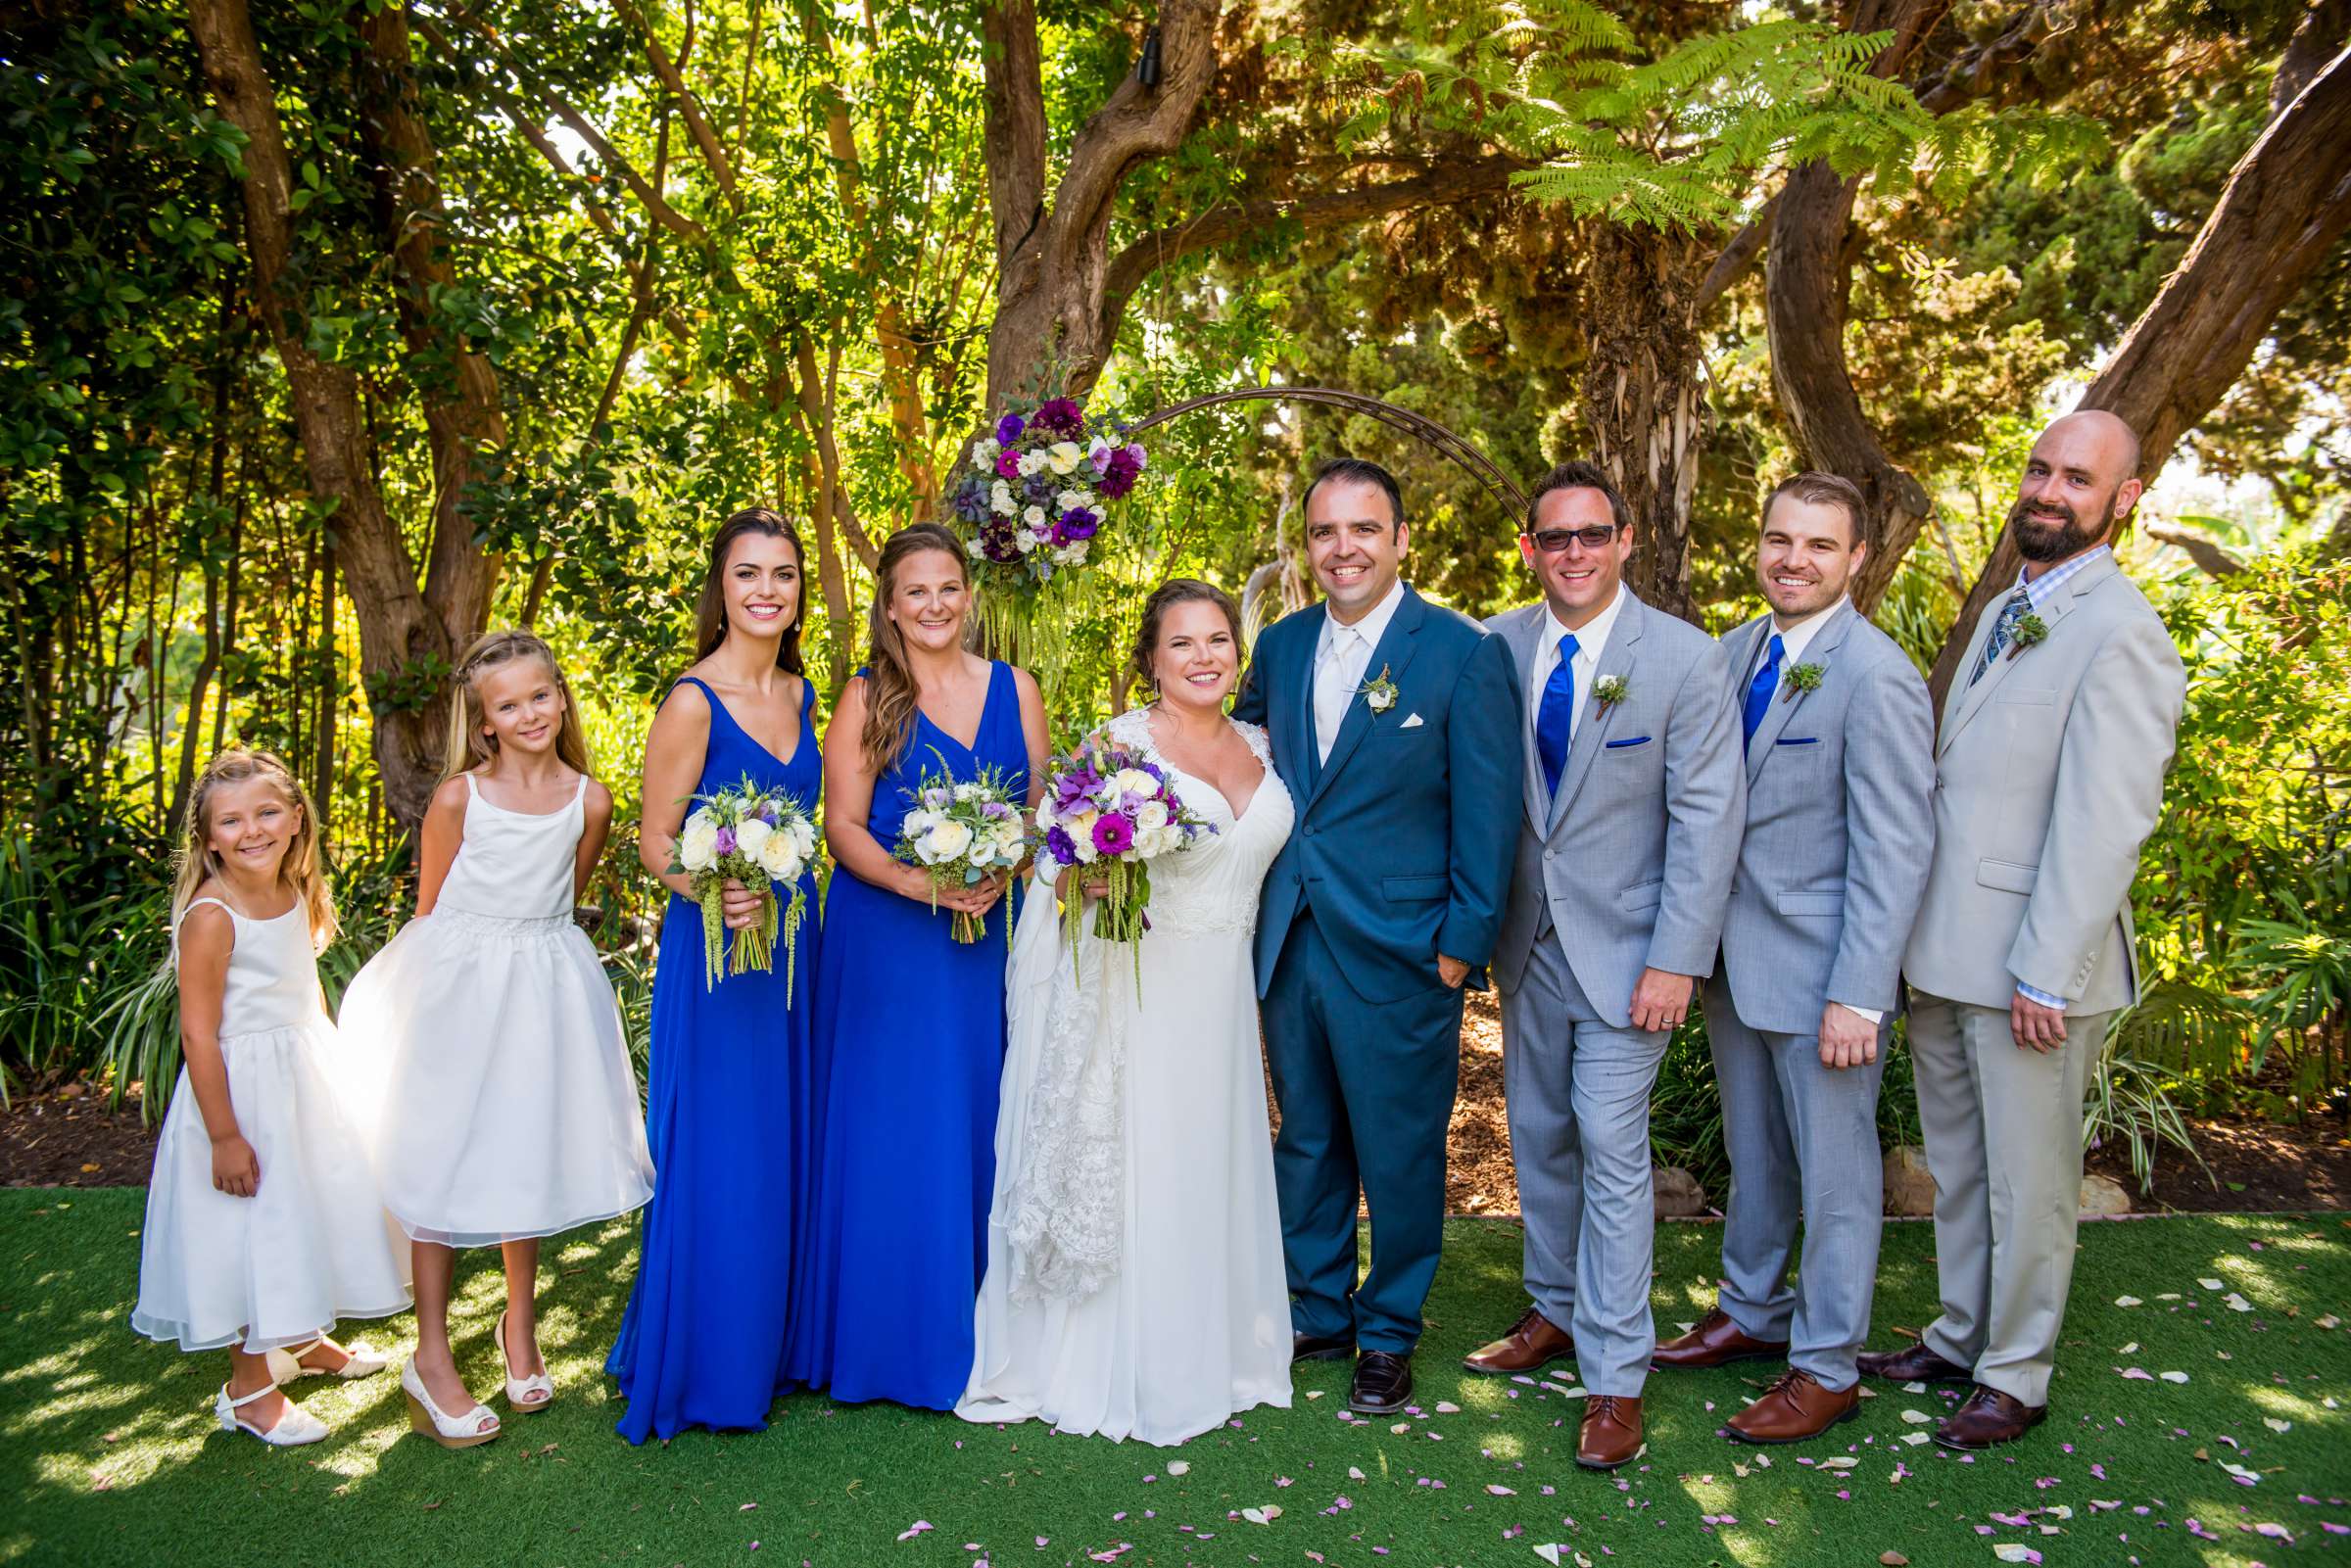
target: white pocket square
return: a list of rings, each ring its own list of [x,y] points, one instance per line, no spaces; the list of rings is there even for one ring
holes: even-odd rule
[[[1421,726],[1424,722],[1419,714],[1415,712],[1407,717],[1400,725],[1399,729],[1410,729]]]

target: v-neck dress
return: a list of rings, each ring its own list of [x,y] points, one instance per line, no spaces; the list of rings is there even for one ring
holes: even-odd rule
[[[628,1406],[617,1430],[632,1443],[672,1437],[686,1428],[759,1429],[789,1378],[783,1366],[791,1317],[792,1259],[802,1244],[810,1171],[812,974],[821,949],[813,873],[800,883],[809,901],[795,939],[795,986],[780,953],[771,973],[748,972],[705,985],[701,911],[673,893],[663,922],[651,1008],[647,1127],[655,1171],[653,1199],[645,1212],[639,1270],[607,1367]],[[797,746],[783,762],[741,727],[712,689],[690,678],[711,707],[708,744],[696,793],[737,785],[746,776],[763,787],[782,787],[813,814],[821,787],[820,752],[809,718],[814,690],[804,686]]]
[[[1007,900],[990,913],[978,942],[953,941],[950,913],[868,883],[842,867],[832,878],[815,990],[819,1074],[826,1080],[811,1243],[800,1253],[791,1374],[846,1402],[884,1400],[941,1410],[955,1405],[972,1367],[975,1300],[986,1260],[986,1224],[994,1174],[993,1142],[1006,1039],[1005,979]],[[960,783],[993,767],[1025,798],[1029,764],[1011,666],[993,663],[977,736],[969,747],[918,713],[914,740],[900,760],[877,779],[867,826],[879,844],[892,846],[924,774],[943,769]]]

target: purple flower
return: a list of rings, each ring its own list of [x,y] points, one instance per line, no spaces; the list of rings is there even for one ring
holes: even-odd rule
[[[1065,397],[1049,400],[1040,405],[1034,414],[1034,422],[1040,429],[1065,438],[1074,438],[1083,431],[1083,412],[1075,401]]]
[[[715,835],[715,849],[718,854],[725,855],[734,853],[737,847],[737,838],[734,827],[722,827]]]
[[[1061,514],[1057,524],[1057,543],[1063,544],[1091,539],[1097,533],[1100,523],[1099,514],[1086,507],[1072,507]]]
[[[1024,488],[1024,495],[1029,501],[1042,504],[1050,500],[1056,493],[1055,481],[1048,474],[1040,473],[1028,478]]]
[[[1098,487],[1102,495],[1113,499],[1121,499],[1130,492],[1142,469],[1141,448],[1131,445],[1112,451],[1103,471]]]
[[[1092,828],[1092,836],[1095,848],[1103,855],[1115,856],[1123,854],[1132,847],[1133,839],[1133,827],[1124,816],[1112,813],[1105,813],[1097,818]]]
[[[986,480],[976,474],[967,478],[955,495],[954,504],[957,513],[965,522],[975,524],[984,522],[989,514],[989,488]]]
[[[763,801],[754,814],[758,820],[772,828],[776,822],[778,814],[773,802]]]
[[[1079,859],[1076,846],[1066,830],[1058,825],[1047,830],[1044,841],[1048,853],[1058,862],[1064,865],[1075,865]]]
[[[994,471],[998,477],[1009,480],[1019,478],[1019,454],[1013,451],[1007,450],[999,452],[994,465]]]
[[[1009,445],[1020,438],[1026,427],[1023,417],[1015,413],[1006,413],[998,422],[995,433],[997,441],[1003,445]]]

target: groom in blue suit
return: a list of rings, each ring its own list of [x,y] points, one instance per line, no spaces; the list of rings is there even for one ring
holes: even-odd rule
[[[1516,832],[1519,712],[1508,647],[1465,616],[1428,603],[1399,579],[1410,533],[1394,477],[1370,461],[1343,456],[1323,465],[1306,495],[1308,558],[1326,600],[1283,618],[1261,635],[1233,716],[1268,728],[1277,770],[1299,803],[1297,827],[1265,881],[1255,953],[1270,1069],[1281,1118],[1274,1154],[1297,1358],[1336,1358],[1358,1352],[1349,1404],[1362,1413],[1390,1413],[1411,1400],[1411,1360],[1441,1245],[1448,1128],[1456,1092],[1463,983],[1482,984],[1508,889]],[[1371,1268],[1358,1281],[1356,1228],[1359,1189],[1372,1218]]]

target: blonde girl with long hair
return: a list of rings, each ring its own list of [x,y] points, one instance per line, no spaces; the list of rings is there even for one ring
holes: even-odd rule
[[[537,1338],[536,1280],[541,1238],[634,1212],[650,1198],[652,1169],[615,997],[592,943],[571,918],[610,830],[612,795],[595,779],[572,689],[549,643],[525,631],[495,631],[466,649],[455,675],[445,772],[422,822],[416,917],[353,979],[341,1016],[346,1050],[376,1076],[361,1131],[391,1212],[415,1247],[418,1347],[401,1374],[413,1429],[452,1449],[488,1442],[502,1430],[500,1416],[471,1396],[456,1365],[448,1319],[457,1249],[501,1249],[506,1304],[493,1331],[509,1412],[538,1413],[555,1395]]]
[[[940,1410],[954,1406],[972,1366],[975,1299],[984,1266],[999,1080],[1006,1044],[1003,921],[1012,913],[1002,879],[936,894],[927,874],[891,854],[903,819],[927,771],[966,783],[996,772],[1032,809],[1041,789],[1047,735],[1041,694],[1030,674],[970,650],[973,594],[960,543],[944,527],[921,523],[897,532],[881,549],[867,636],[867,667],[844,689],[825,743],[826,831],[836,861],[815,987],[819,1072],[827,1087],[815,1212],[794,1328],[793,1374],[846,1401],[883,1399]],[[959,911],[987,919],[980,941],[953,941],[951,920]]]
[[[304,1376],[364,1377],[386,1365],[365,1344],[340,1346],[326,1336],[339,1318],[387,1316],[408,1307],[407,1266],[365,1162],[351,1159],[353,1134],[331,1076],[336,1051],[315,970],[316,955],[336,936],[335,907],[322,869],[315,817],[302,784],[275,755],[236,749],[214,758],[195,782],[187,807],[171,907],[183,1063],[159,1143],[143,1227],[136,1331],[193,1352],[228,1349],[231,1374],[214,1400],[218,1425],[279,1448],[318,1442],[329,1432],[317,1416],[284,1399],[278,1386]]]

